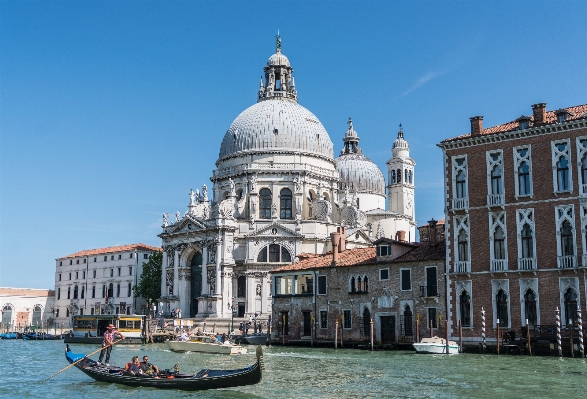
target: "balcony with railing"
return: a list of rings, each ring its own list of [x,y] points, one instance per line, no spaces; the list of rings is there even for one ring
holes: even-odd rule
[[[465,198],[453,198],[453,209],[456,210],[461,210],[466,209],[469,207],[468,202],[468,197],[463,197]]]
[[[507,260],[505,259],[494,259],[490,261],[490,267],[492,272],[506,271],[508,269]]]
[[[436,284],[432,285],[420,286],[420,289],[421,297],[438,297],[438,286]]]
[[[471,266],[469,261],[455,261],[454,266],[454,272],[457,273],[470,273]]]
[[[488,195],[487,196],[487,205],[490,206],[501,206],[505,203],[503,194],[490,194]]]
[[[558,268],[573,268],[577,266],[577,260],[575,255],[569,255],[567,256],[558,256],[557,259],[557,264]]]
[[[534,270],[538,267],[537,266],[536,258],[518,258],[518,270]]]

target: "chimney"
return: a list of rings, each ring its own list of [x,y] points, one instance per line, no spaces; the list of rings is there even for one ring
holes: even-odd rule
[[[483,116],[475,116],[470,118],[471,124],[471,136],[477,136],[481,134],[482,130],[482,124]]]
[[[337,231],[340,235],[339,240],[339,253],[344,252],[346,249],[346,240],[345,227],[337,227]]]
[[[332,267],[336,266],[338,259],[339,248],[340,234],[339,232],[334,232],[330,234],[331,238],[332,246],[333,247],[332,251],[333,257],[331,265]]]
[[[540,103],[532,105],[534,121],[534,125],[537,125],[542,124],[546,122],[546,103]]]
[[[401,231],[397,231],[396,235],[397,241],[400,241],[405,242],[405,237],[406,233],[407,232],[399,230]]]
[[[437,239],[436,228],[437,221],[433,218],[429,221],[428,220],[429,228],[429,239],[431,243],[435,243]]]

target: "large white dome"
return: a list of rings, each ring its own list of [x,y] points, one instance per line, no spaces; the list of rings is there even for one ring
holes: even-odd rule
[[[327,132],[317,117],[308,110],[294,101],[277,99],[271,99],[259,102],[242,112],[231,124],[222,141],[219,156],[219,161],[232,156],[254,152],[292,152],[312,154],[333,158],[333,145]]]

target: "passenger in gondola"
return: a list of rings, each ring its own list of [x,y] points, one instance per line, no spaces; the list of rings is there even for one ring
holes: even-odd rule
[[[143,374],[143,371],[140,366],[139,357],[135,355],[132,359],[132,362],[128,370],[129,373],[134,376],[139,376]]]
[[[140,368],[144,374],[155,378],[159,378],[159,370],[157,366],[152,364],[148,362],[148,356],[143,356],[143,360],[140,364]]]

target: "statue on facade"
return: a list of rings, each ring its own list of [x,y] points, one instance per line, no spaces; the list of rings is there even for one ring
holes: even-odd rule
[[[208,201],[208,190],[206,184],[203,184],[202,187],[202,193],[203,201],[206,202]]]
[[[376,239],[379,239],[384,237],[385,235],[384,231],[381,225],[381,223],[378,223],[378,225],[376,235]]]
[[[168,213],[164,213],[163,216],[163,227],[167,227],[168,223],[168,215],[169,217]]]
[[[229,177],[230,192],[229,196],[231,197],[235,197],[236,196],[235,185],[234,181],[230,178]]]
[[[179,211],[177,211],[175,215],[176,217],[176,223],[179,223],[181,219],[181,215]]]
[[[277,206],[274,202],[271,206],[271,216],[274,218],[278,217],[277,216]]]
[[[297,192],[301,192],[302,188],[301,186],[301,182],[300,175],[298,174],[294,177],[293,181],[295,186],[295,191]]]
[[[195,198],[196,194],[191,188],[189,193],[190,199],[190,205],[195,205]]]
[[[251,192],[255,192],[256,190],[257,183],[258,179],[256,174],[254,174],[249,178],[250,188]]]

